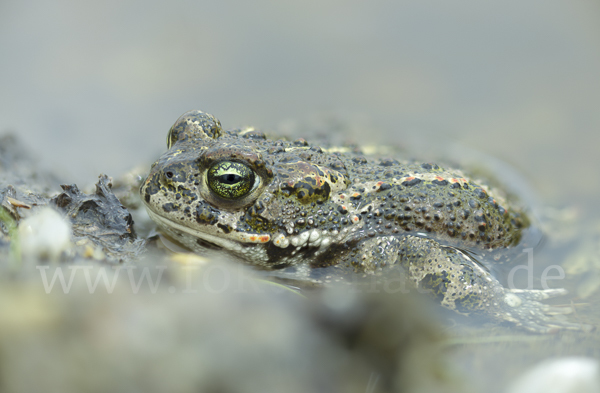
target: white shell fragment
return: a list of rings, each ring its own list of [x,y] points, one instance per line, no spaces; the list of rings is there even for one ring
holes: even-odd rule
[[[583,357],[564,357],[566,358],[550,359],[542,362],[531,369],[513,383],[506,392],[508,393],[595,393],[600,392],[600,363],[595,359]]]
[[[23,220],[19,225],[19,236],[22,255],[27,258],[57,260],[62,252],[68,250],[71,246],[71,225],[57,212],[53,208],[45,207],[40,209],[37,213]]]

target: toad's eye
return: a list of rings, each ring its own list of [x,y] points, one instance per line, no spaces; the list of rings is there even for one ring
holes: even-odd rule
[[[246,196],[253,188],[255,181],[255,174],[247,165],[238,162],[222,161],[212,165],[208,171],[207,176],[207,181],[208,185],[213,192],[224,199],[237,199]]]

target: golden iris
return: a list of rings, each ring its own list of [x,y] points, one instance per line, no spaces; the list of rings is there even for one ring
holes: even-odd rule
[[[222,161],[212,165],[207,174],[207,181],[208,185],[213,192],[224,199],[237,199],[246,195],[251,191],[255,181],[255,174],[247,165],[238,162]]]

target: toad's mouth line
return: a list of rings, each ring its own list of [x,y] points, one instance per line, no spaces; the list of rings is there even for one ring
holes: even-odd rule
[[[243,247],[242,243],[258,243],[254,240],[250,240],[249,234],[240,234],[233,232],[230,234],[223,234],[223,237],[214,235],[196,230],[160,215],[152,210],[150,207],[146,206],[146,209],[151,219],[163,227],[172,228],[192,236],[221,247],[227,250],[241,250]],[[225,236],[230,237],[236,237],[233,239],[225,238]],[[259,235],[254,235],[253,237],[261,236]]]

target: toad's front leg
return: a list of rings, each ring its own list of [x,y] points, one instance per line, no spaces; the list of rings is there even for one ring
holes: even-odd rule
[[[500,321],[508,321],[534,332],[547,333],[562,329],[581,330],[584,326],[557,319],[555,315],[572,313],[571,307],[555,307],[543,304],[539,301],[568,293],[563,289],[533,290],[507,289],[485,269],[461,251],[451,247],[441,246],[436,240],[412,236],[397,239],[396,247],[399,251],[399,261],[405,270],[409,280],[418,288],[432,294],[445,307],[464,315],[475,314],[483,314]]]

